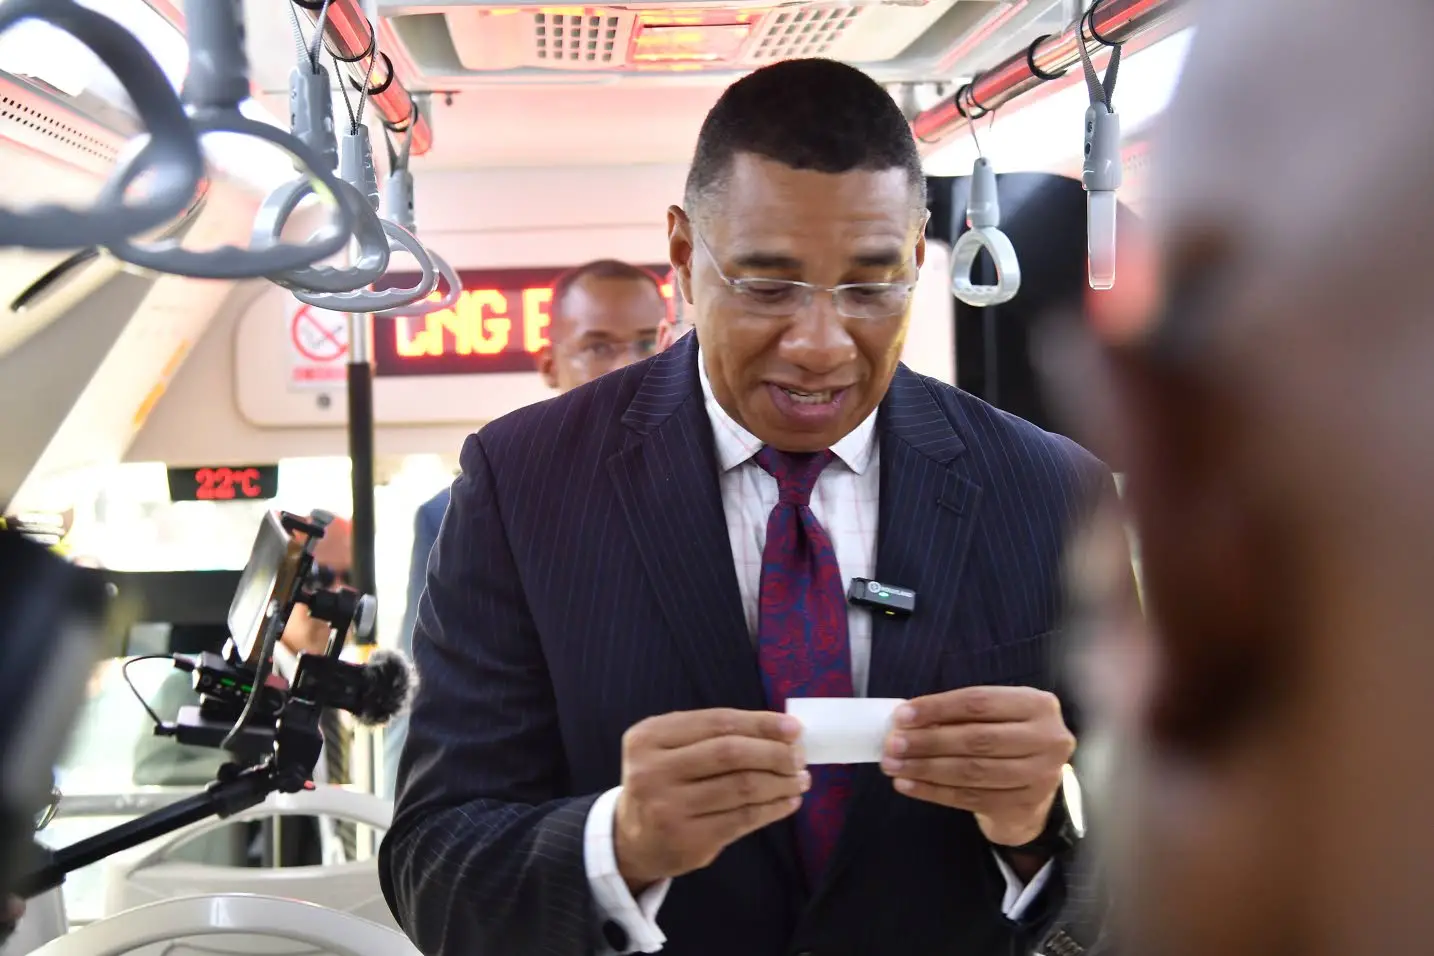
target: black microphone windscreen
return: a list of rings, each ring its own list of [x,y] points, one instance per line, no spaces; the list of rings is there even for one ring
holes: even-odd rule
[[[407,708],[415,688],[416,683],[411,666],[403,654],[387,649],[374,652],[364,667],[364,692],[354,716],[363,724],[373,726],[385,724]]]

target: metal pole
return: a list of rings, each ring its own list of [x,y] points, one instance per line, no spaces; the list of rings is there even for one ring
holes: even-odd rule
[[[1079,66],[1080,25],[1073,24],[1062,33],[1038,39],[1031,46],[981,74],[946,98],[916,116],[911,123],[917,142],[935,143],[965,123],[968,115],[974,119],[992,111],[1071,68]],[[1185,0],[1100,0],[1093,13],[1092,22],[1097,51],[1101,41],[1110,45],[1126,43],[1171,20],[1185,5]]]
[[[353,508],[351,586],[361,593],[377,596],[375,565],[375,537],[373,371],[371,361],[373,341],[372,318],[369,314],[347,314],[349,353],[347,372],[348,449],[351,462],[351,485]],[[376,627],[373,633],[357,641],[361,644],[376,643]]]

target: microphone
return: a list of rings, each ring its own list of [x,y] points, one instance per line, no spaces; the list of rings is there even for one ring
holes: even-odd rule
[[[182,744],[215,748],[224,747],[245,702],[256,689],[259,698],[252,710],[253,718],[229,749],[248,761],[256,762],[272,751],[277,720],[292,705],[344,709],[366,726],[382,726],[404,711],[411,701],[417,683],[411,664],[400,652],[379,649],[362,666],[319,654],[302,654],[291,684],[272,674],[263,687],[254,689],[255,672],[209,652],[193,657],[173,655],[174,666],[194,674],[194,688],[201,693],[201,705],[181,707],[176,722],[157,726],[155,734],[174,737]]]
[[[308,700],[321,707],[342,709],[354,715],[360,723],[370,726],[384,725],[407,707],[416,684],[411,666],[404,656],[392,650],[381,650],[374,653],[366,665],[352,664],[323,655],[302,654],[290,691],[290,695]]]
[[[407,710],[417,689],[416,675],[409,661],[400,652],[389,650],[377,650],[363,667],[364,691],[359,700],[358,708],[352,711],[359,722],[367,726],[381,726]]]

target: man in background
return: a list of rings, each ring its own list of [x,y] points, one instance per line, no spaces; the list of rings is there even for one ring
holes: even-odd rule
[[[347,586],[352,565],[352,524],[350,520],[316,508],[309,519],[323,526],[326,533],[313,548],[315,586],[332,589]],[[322,759],[326,784],[350,784],[350,758],[353,733],[338,709],[328,708],[320,716],[320,729],[323,735]],[[304,653],[321,655],[327,652],[332,629],[328,622],[314,618],[305,604],[297,603],[292,610],[280,639],[285,648],[295,654]],[[293,843],[284,851],[303,859],[312,859],[321,842],[314,827],[286,826],[280,831],[286,844]],[[356,858],[356,831],[353,823],[346,821],[333,821],[334,831],[348,861]]]
[[[311,520],[324,526],[325,534],[313,548],[315,584],[323,588],[335,588],[349,585],[349,576],[352,565],[352,524],[350,520],[322,510],[314,510],[310,516]],[[293,609],[281,637],[283,645],[295,654],[303,652],[321,655],[327,651],[331,629],[329,622],[313,619],[306,604],[298,603]]]
[[[1214,0],[1205,4],[1151,184],[1159,246],[1150,271],[1126,257],[1116,291],[1092,307],[1083,365],[1071,352],[1068,399],[1088,405],[1087,437],[1125,469],[1151,617],[1148,631],[1117,611],[1100,633],[1100,713],[1130,743],[1110,818],[1123,837],[1109,849],[1126,930],[1118,951],[1133,956],[1340,956],[1426,952],[1433,929],[1434,827],[1430,827],[1434,665],[1434,389],[1434,285],[1429,279],[1430,222],[1434,220],[1434,118],[1424,90],[1434,5],[1416,0],[1380,4],[1368,22],[1352,30],[1348,7],[1330,0]],[[1335,66],[1354,82],[1320,83],[1316,77]],[[1329,135],[1341,117],[1355,120],[1347,135]]]
[[[561,394],[654,353],[676,339],[675,327],[658,278],[649,271],[621,261],[602,258],[568,270],[555,281],[550,308],[549,344],[537,355],[537,369],[549,386]],[[400,627],[400,647],[406,655],[412,655],[412,635],[419,599],[424,589],[428,559],[449,501],[450,491],[446,487],[417,510],[406,607]],[[407,733],[407,714],[392,720],[386,728],[382,795],[393,799],[399,758]]]

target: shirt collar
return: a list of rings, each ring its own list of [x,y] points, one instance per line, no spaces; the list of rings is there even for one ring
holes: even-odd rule
[[[715,399],[701,350],[699,345],[697,360],[705,407],[712,426],[719,466],[723,472],[729,471],[749,460],[763,447],[763,442],[735,421]],[[874,409],[858,426],[831,447],[833,454],[856,474],[863,474],[870,465],[875,447],[875,422],[877,413]]]

